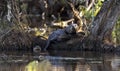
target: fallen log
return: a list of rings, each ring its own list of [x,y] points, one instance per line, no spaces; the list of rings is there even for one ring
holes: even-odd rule
[[[105,44],[104,42],[97,40],[91,40],[86,37],[76,34],[76,35],[71,36],[70,40],[64,41],[63,41],[56,43],[51,44],[49,48],[48,47],[48,51],[51,50],[61,50],[76,51],[88,51],[103,52],[116,52],[120,51],[120,48],[118,47],[113,46],[115,45]]]

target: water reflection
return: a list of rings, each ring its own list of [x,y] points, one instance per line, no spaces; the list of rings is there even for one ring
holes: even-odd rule
[[[33,61],[27,64],[29,65],[26,65],[25,70],[26,71],[50,71],[51,69],[51,63],[47,60],[43,60],[39,62],[36,60],[34,61]]]
[[[43,53],[35,53],[21,52],[15,53],[17,52],[12,53],[14,52],[1,52],[0,55],[0,71],[120,71],[120,56],[118,56],[114,54],[111,53],[105,54],[93,52],[80,52],[74,51],[76,52],[62,51],[57,52],[59,51],[55,52]]]

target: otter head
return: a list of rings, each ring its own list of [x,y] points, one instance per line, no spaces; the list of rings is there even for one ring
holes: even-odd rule
[[[71,24],[75,29],[77,31],[79,27],[78,26],[77,24]]]
[[[78,30],[78,25],[76,24],[72,24],[70,25],[65,28],[65,32],[69,34],[76,34],[77,28]]]

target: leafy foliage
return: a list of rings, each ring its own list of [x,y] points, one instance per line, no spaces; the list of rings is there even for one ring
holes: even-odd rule
[[[119,35],[120,37],[120,18],[119,18],[116,24],[112,33],[113,39],[116,45],[120,44],[120,40]]]

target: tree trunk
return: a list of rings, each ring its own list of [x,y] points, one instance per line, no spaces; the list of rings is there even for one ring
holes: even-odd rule
[[[110,38],[112,38],[111,35],[114,25],[115,27],[116,22],[118,19],[120,12],[120,0],[108,0],[104,2],[102,7],[101,8],[100,12],[98,13],[93,22],[91,27],[91,31],[89,32],[91,32],[90,36],[92,36],[89,38],[93,39],[103,41],[106,43],[110,43],[112,39]]]
[[[62,42],[58,44],[54,44],[50,46],[53,46],[49,49],[56,49],[54,50],[63,49],[67,49],[68,51],[68,49],[72,50],[70,49],[75,50],[73,49],[77,50],[94,51],[109,52],[113,52],[119,49],[114,48],[113,44],[111,44],[112,40],[112,38],[111,40],[112,36],[111,34],[116,23],[116,22],[118,19],[120,12],[120,0],[109,0],[104,2],[102,7],[101,8],[101,9],[93,21],[90,29],[90,35],[89,35],[86,37],[83,36],[80,40],[81,35],[80,38],[78,35],[78,38],[76,36],[74,37],[78,39],[75,39],[72,37],[73,40],[72,39],[72,43],[70,40],[64,42],[64,43]],[[76,41],[73,41],[74,39]],[[64,45],[65,44],[67,45]]]

